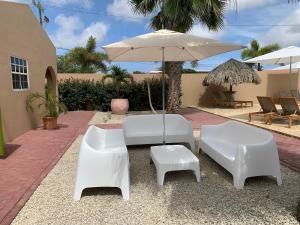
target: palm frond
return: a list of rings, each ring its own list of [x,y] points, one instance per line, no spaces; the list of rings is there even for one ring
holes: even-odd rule
[[[63,112],[67,112],[67,107],[61,102],[59,100],[51,90],[46,87],[45,91],[45,95],[39,94],[41,93],[30,93],[27,98],[26,101],[26,109],[30,111],[33,111],[33,103],[36,101],[40,101],[37,105],[37,107],[41,110],[40,114],[43,118],[45,116],[58,117],[59,113]]]

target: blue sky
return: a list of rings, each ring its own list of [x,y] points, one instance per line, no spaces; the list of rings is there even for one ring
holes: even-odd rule
[[[134,14],[128,4],[127,0],[41,0],[45,10],[45,15],[50,19],[50,23],[44,27],[57,49],[57,54],[63,54],[67,51],[58,48],[69,49],[76,46],[84,46],[89,36],[93,35],[97,40],[97,49],[102,51],[101,46],[130,37],[146,33],[151,31],[148,25],[149,19],[139,15]],[[217,32],[210,32],[200,24],[195,24],[191,32],[196,35],[212,38],[227,42],[238,43],[244,45],[248,45],[253,38],[259,40],[262,45],[273,43],[277,43],[284,47],[291,45],[300,45],[300,6],[298,3],[288,4],[288,0],[237,0],[237,11],[234,4],[228,5],[225,15],[225,28]],[[235,51],[206,59],[199,62],[198,70],[209,70],[230,58],[240,59],[240,51]],[[145,71],[145,72],[156,69],[160,65],[157,63],[134,63],[116,63],[131,72],[135,70]],[[32,0],[12,0],[17,2],[28,3],[37,16],[37,10],[30,4]],[[191,67],[187,62],[186,67]]]

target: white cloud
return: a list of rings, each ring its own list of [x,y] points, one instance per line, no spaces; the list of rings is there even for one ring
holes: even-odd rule
[[[229,4],[228,9],[231,10],[237,10],[238,12],[243,10],[257,8],[267,5],[269,5],[269,6],[278,2],[280,0],[236,0],[236,2],[232,1]]]
[[[300,26],[278,26],[272,28],[260,37],[258,38],[259,40],[262,44],[266,44],[277,43],[284,47],[287,46],[300,44]],[[298,8],[296,9],[286,17],[279,22],[278,25],[296,24],[300,24],[300,7],[296,7]]]
[[[80,6],[87,9],[88,9],[92,8],[93,4],[93,0],[46,0],[41,2],[43,3],[42,4],[45,2],[47,4],[54,6],[63,7],[61,6],[74,5]],[[16,2],[30,4],[32,3],[32,0],[3,0],[5,1]]]
[[[93,1],[91,0],[46,0],[46,4],[47,3],[51,5],[61,7],[61,6],[72,5],[78,5],[82,7],[90,9],[93,5]]]
[[[196,35],[202,37],[214,39],[218,39],[222,37],[225,33],[225,31],[224,30],[214,31],[209,31],[208,28],[203,26],[199,24],[197,24],[193,26],[190,32],[191,34]]]
[[[19,3],[30,4],[31,2],[30,0],[30,2],[27,0],[4,0],[2,1],[13,2]]]
[[[86,27],[78,16],[65,16],[64,14],[60,14],[55,18],[55,22],[58,26],[58,28],[50,37],[53,42],[54,42],[55,46],[65,48],[72,48],[76,46],[84,46],[88,38],[92,36],[96,38],[97,42],[102,41],[108,31],[109,25],[102,22],[95,22]]]
[[[107,6],[107,13],[111,15],[117,17],[115,18],[120,19],[132,22],[141,22],[144,18],[144,16],[139,14],[134,13],[134,12],[130,5],[128,0],[113,0],[113,2]]]

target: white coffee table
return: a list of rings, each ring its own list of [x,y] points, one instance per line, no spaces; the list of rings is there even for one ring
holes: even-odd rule
[[[157,172],[157,181],[159,185],[163,185],[165,173],[169,171],[188,170],[193,170],[198,182],[200,182],[200,171],[199,160],[189,149],[182,145],[162,145],[160,146],[152,146],[150,151],[152,160],[155,165]]]

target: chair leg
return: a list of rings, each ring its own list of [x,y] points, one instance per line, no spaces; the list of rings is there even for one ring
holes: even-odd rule
[[[269,116],[267,118],[267,124],[272,125],[272,118],[273,117]]]
[[[266,116],[264,117],[265,123],[265,124],[269,124],[269,120],[270,120],[268,116]]]
[[[125,200],[129,200],[130,198],[130,190],[129,185],[124,185],[120,188],[121,190],[123,199]]]
[[[157,170],[157,181],[160,186],[163,186],[165,174],[166,172],[161,170]]]
[[[75,201],[79,201],[81,198],[82,193],[83,189],[84,188],[79,187],[81,188],[75,187],[74,195],[73,198]]]
[[[288,127],[291,128],[292,126],[292,118],[289,117],[288,120]]]
[[[240,176],[233,176],[233,180],[235,188],[239,189],[243,189],[245,181],[245,178]]]
[[[200,173],[200,169],[199,164],[198,162],[195,166],[194,171],[195,177],[196,175],[197,182],[200,182],[201,177]]]
[[[277,184],[277,185],[281,186],[279,185],[282,185],[282,179],[280,174],[276,176]]]

